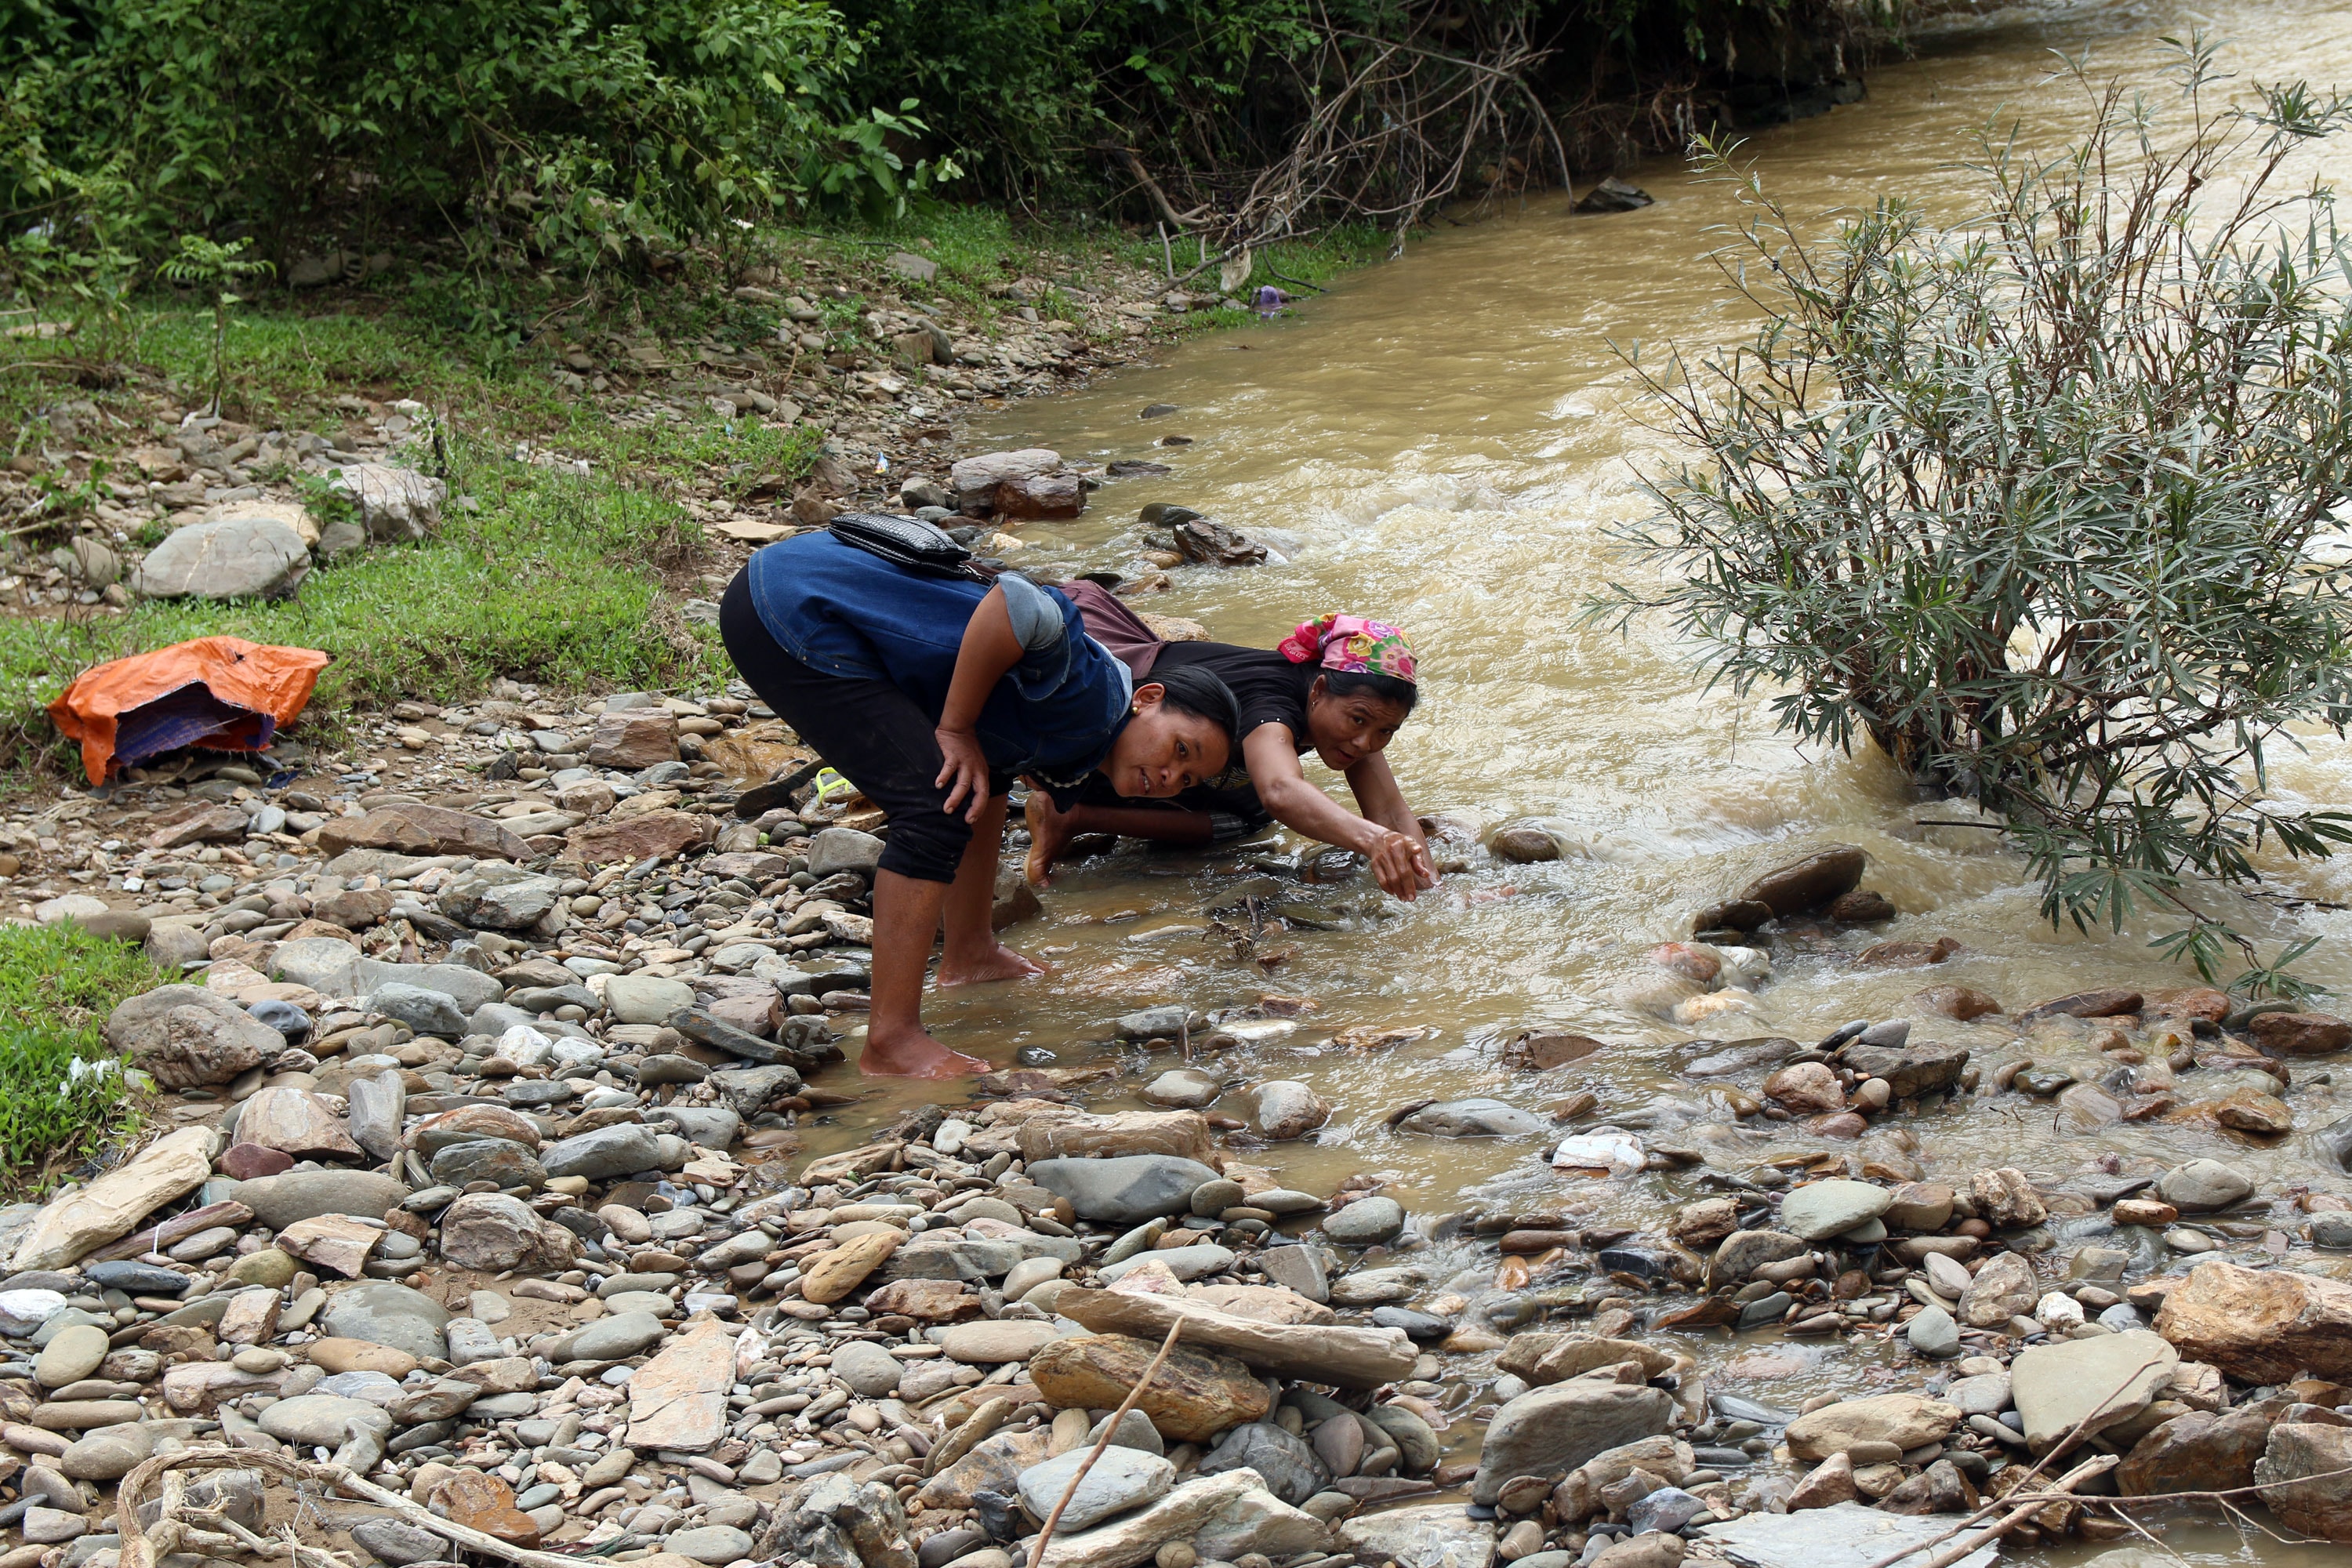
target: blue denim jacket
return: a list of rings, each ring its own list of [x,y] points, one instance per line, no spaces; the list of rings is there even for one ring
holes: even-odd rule
[[[912,573],[818,531],[758,550],[747,566],[751,601],[764,627],[786,651],[814,669],[848,679],[883,680],[895,687],[934,720],[942,711],[968,621],[989,589],[982,584]],[[1009,573],[1001,578],[1014,630],[1026,650],[984,703],[974,730],[992,770],[1006,774],[1029,773],[1061,789],[1072,788],[1100,763],[1129,718],[1132,682],[1126,667],[1085,634],[1077,610],[1059,593]]]

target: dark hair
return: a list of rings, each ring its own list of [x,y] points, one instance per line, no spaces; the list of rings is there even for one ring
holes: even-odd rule
[[[1163,689],[1165,705],[1176,710],[1213,722],[1223,733],[1230,748],[1237,746],[1241,721],[1237,700],[1226,683],[1218,675],[1196,665],[1179,665],[1156,669],[1139,685],[1158,685]]]
[[[1417,702],[1418,688],[1415,683],[1377,671],[1346,671],[1326,670],[1321,673],[1328,693],[1335,698],[1359,694],[1369,695],[1401,707],[1407,717],[1412,713]]]

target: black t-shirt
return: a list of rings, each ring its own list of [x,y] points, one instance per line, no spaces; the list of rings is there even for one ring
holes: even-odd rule
[[[1239,742],[1265,723],[1282,724],[1292,734],[1295,751],[1304,753],[1311,745],[1307,712],[1311,688],[1321,670],[1317,665],[1292,662],[1279,652],[1207,641],[1166,643],[1160,650],[1154,668],[1178,664],[1202,668],[1222,679],[1235,696],[1240,714]]]

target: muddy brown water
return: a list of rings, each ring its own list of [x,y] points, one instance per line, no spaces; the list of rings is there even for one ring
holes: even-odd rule
[[[1572,626],[1582,595],[1613,575],[1601,530],[1643,512],[1633,473],[1670,461],[1611,344],[1706,343],[1737,335],[1747,317],[1704,256],[1735,210],[1727,194],[1668,161],[1630,172],[1658,201],[1628,216],[1575,218],[1554,201],[1420,241],[1402,260],[1349,277],[1283,321],[1201,339],[1078,395],[1006,408],[981,434],[997,446],[1047,444],[1075,460],[1159,459],[1173,475],[1109,482],[1079,521],[1024,528],[1040,569],[1128,560],[1144,501],[1185,503],[1278,545],[1287,563],[1227,573],[1188,568],[1146,608],[1200,619],[1223,638],[1271,646],[1298,618],[1345,607],[1407,626],[1424,658],[1426,699],[1389,754],[1413,804],[1475,826],[1540,816],[1576,847],[1556,864],[1509,868],[1477,858],[1411,907],[1383,900],[1364,883],[1302,884],[1264,868],[1307,847],[1282,835],[1221,855],[1123,852],[1068,866],[1018,942],[1055,965],[1047,978],[933,998],[930,1016],[950,1042],[1006,1065],[1023,1045],[1123,1069],[1085,1100],[1115,1110],[1171,1061],[1094,1043],[1114,1014],[1167,1000],[1213,1012],[1278,993],[1316,1005],[1219,1061],[1236,1083],[1221,1108],[1247,1116],[1246,1083],[1303,1079],[1337,1107],[1318,1140],[1243,1152],[1314,1191],[1374,1171],[1416,1212],[1568,1205],[1588,1223],[1657,1224],[1669,1205],[1702,1194],[1695,1172],[1595,1183],[1551,1173],[1541,1140],[1447,1142],[1391,1132],[1383,1114],[1403,1101],[1486,1093],[1538,1110],[1589,1089],[1609,1116],[1733,1172],[1803,1150],[1910,1158],[1937,1179],[2006,1163],[2057,1178],[2109,1154],[2133,1163],[2227,1157],[2263,1184],[2352,1192],[2312,1151],[2308,1131],[2352,1112],[2352,1074],[2311,1063],[2291,1095],[2299,1131],[2269,1147],[2196,1123],[2079,1127],[2044,1100],[2001,1095],[1887,1121],[1857,1149],[1790,1129],[1694,1134],[1723,1111],[1677,1070],[1695,1038],[1816,1037],[1851,1017],[1920,1016],[1915,1037],[1969,1043],[1987,1069],[2016,1055],[2101,1073],[2089,1029],[2021,1038],[2004,1020],[1961,1026],[1919,1015],[1905,999],[1926,984],[1975,985],[2012,1008],[2089,986],[2189,984],[2146,948],[2148,933],[2054,933],[2016,861],[1983,833],[1915,826],[1925,809],[1881,759],[1804,752],[1774,732],[1764,702],[1704,691],[1689,649],[1653,625],[1622,637]],[[1945,23],[1910,60],[1874,72],[1867,100],[1750,140],[1767,183],[1801,216],[1904,192],[1951,211],[1968,200],[1972,132],[1998,115],[2052,137],[2083,122],[2079,92],[2049,79],[2053,48],[2155,82],[2161,35],[2205,26],[2242,75],[2352,85],[2352,7],[2240,0],[2198,9],[2165,4],[2005,9]],[[1775,863],[1828,840],[1861,844],[1901,917],[1884,927],[1780,942],[1753,1011],[1675,1026],[1628,999],[1658,977],[1644,951],[1688,933],[1691,911]],[[1684,1338],[1717,1387],[1775,1405],[1886,1387],[1883,1352],[1718,1331]],[[1315,912],[1277,968],[1258,971],[1202,929],[1205,912],[1251,894]],[[2318,1563],[2335,1554],[2175,1521],[2163,1542],[2195,1563]],[[2311,911],[2255,921],[2269,943],[2321,936],[2308,973],[2337,987],[2352,983],[2352,916]],[[1604,1053],[1537,1078],[1500,1068],[1496,1044],[1533,1025],[1604,1039]],[[2275,775],[2290,800],[2352,803],[2352,750],[2322,735]],[[1493,1255],[1448,1242],[1423,1253],[1431,1295],[1492,1291]],[[1943,936],[1964,951],[1930,970],[1858,969],[1852,956],[1875,940]],[[819,1148],[851,1143],[925,1089],[888,1089],[811,1131]],[[2352,863],[2273,868],[2284,889],[2352,902]],[[1422,1038],[1361,1050],[1333,1042],[1352,1028],[1423,1031]],[[2351,143],[2318,154],[2320,172],[2352,174]],[[1181,412],[1145,423],[1138,411],[1164,401]],[[2073,1546],[2033,1560],[2074,1563],[2091,1554]]]

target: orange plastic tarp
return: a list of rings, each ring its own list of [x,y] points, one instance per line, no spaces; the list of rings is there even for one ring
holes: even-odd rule
[[[200,638],[94,667],[75,679],[47,710],[61,733],[80,743],[85,769],[92,784],[103,784],[117,764],[118,737],[127,717],[142,737],[144,752],[126,759],[129,766],[172,745],[204,744],[216,749],[256,750],[268,745],[278,726],[291,722],[305,708],[331,656],[320,650],[257,644],[226,636]]]

